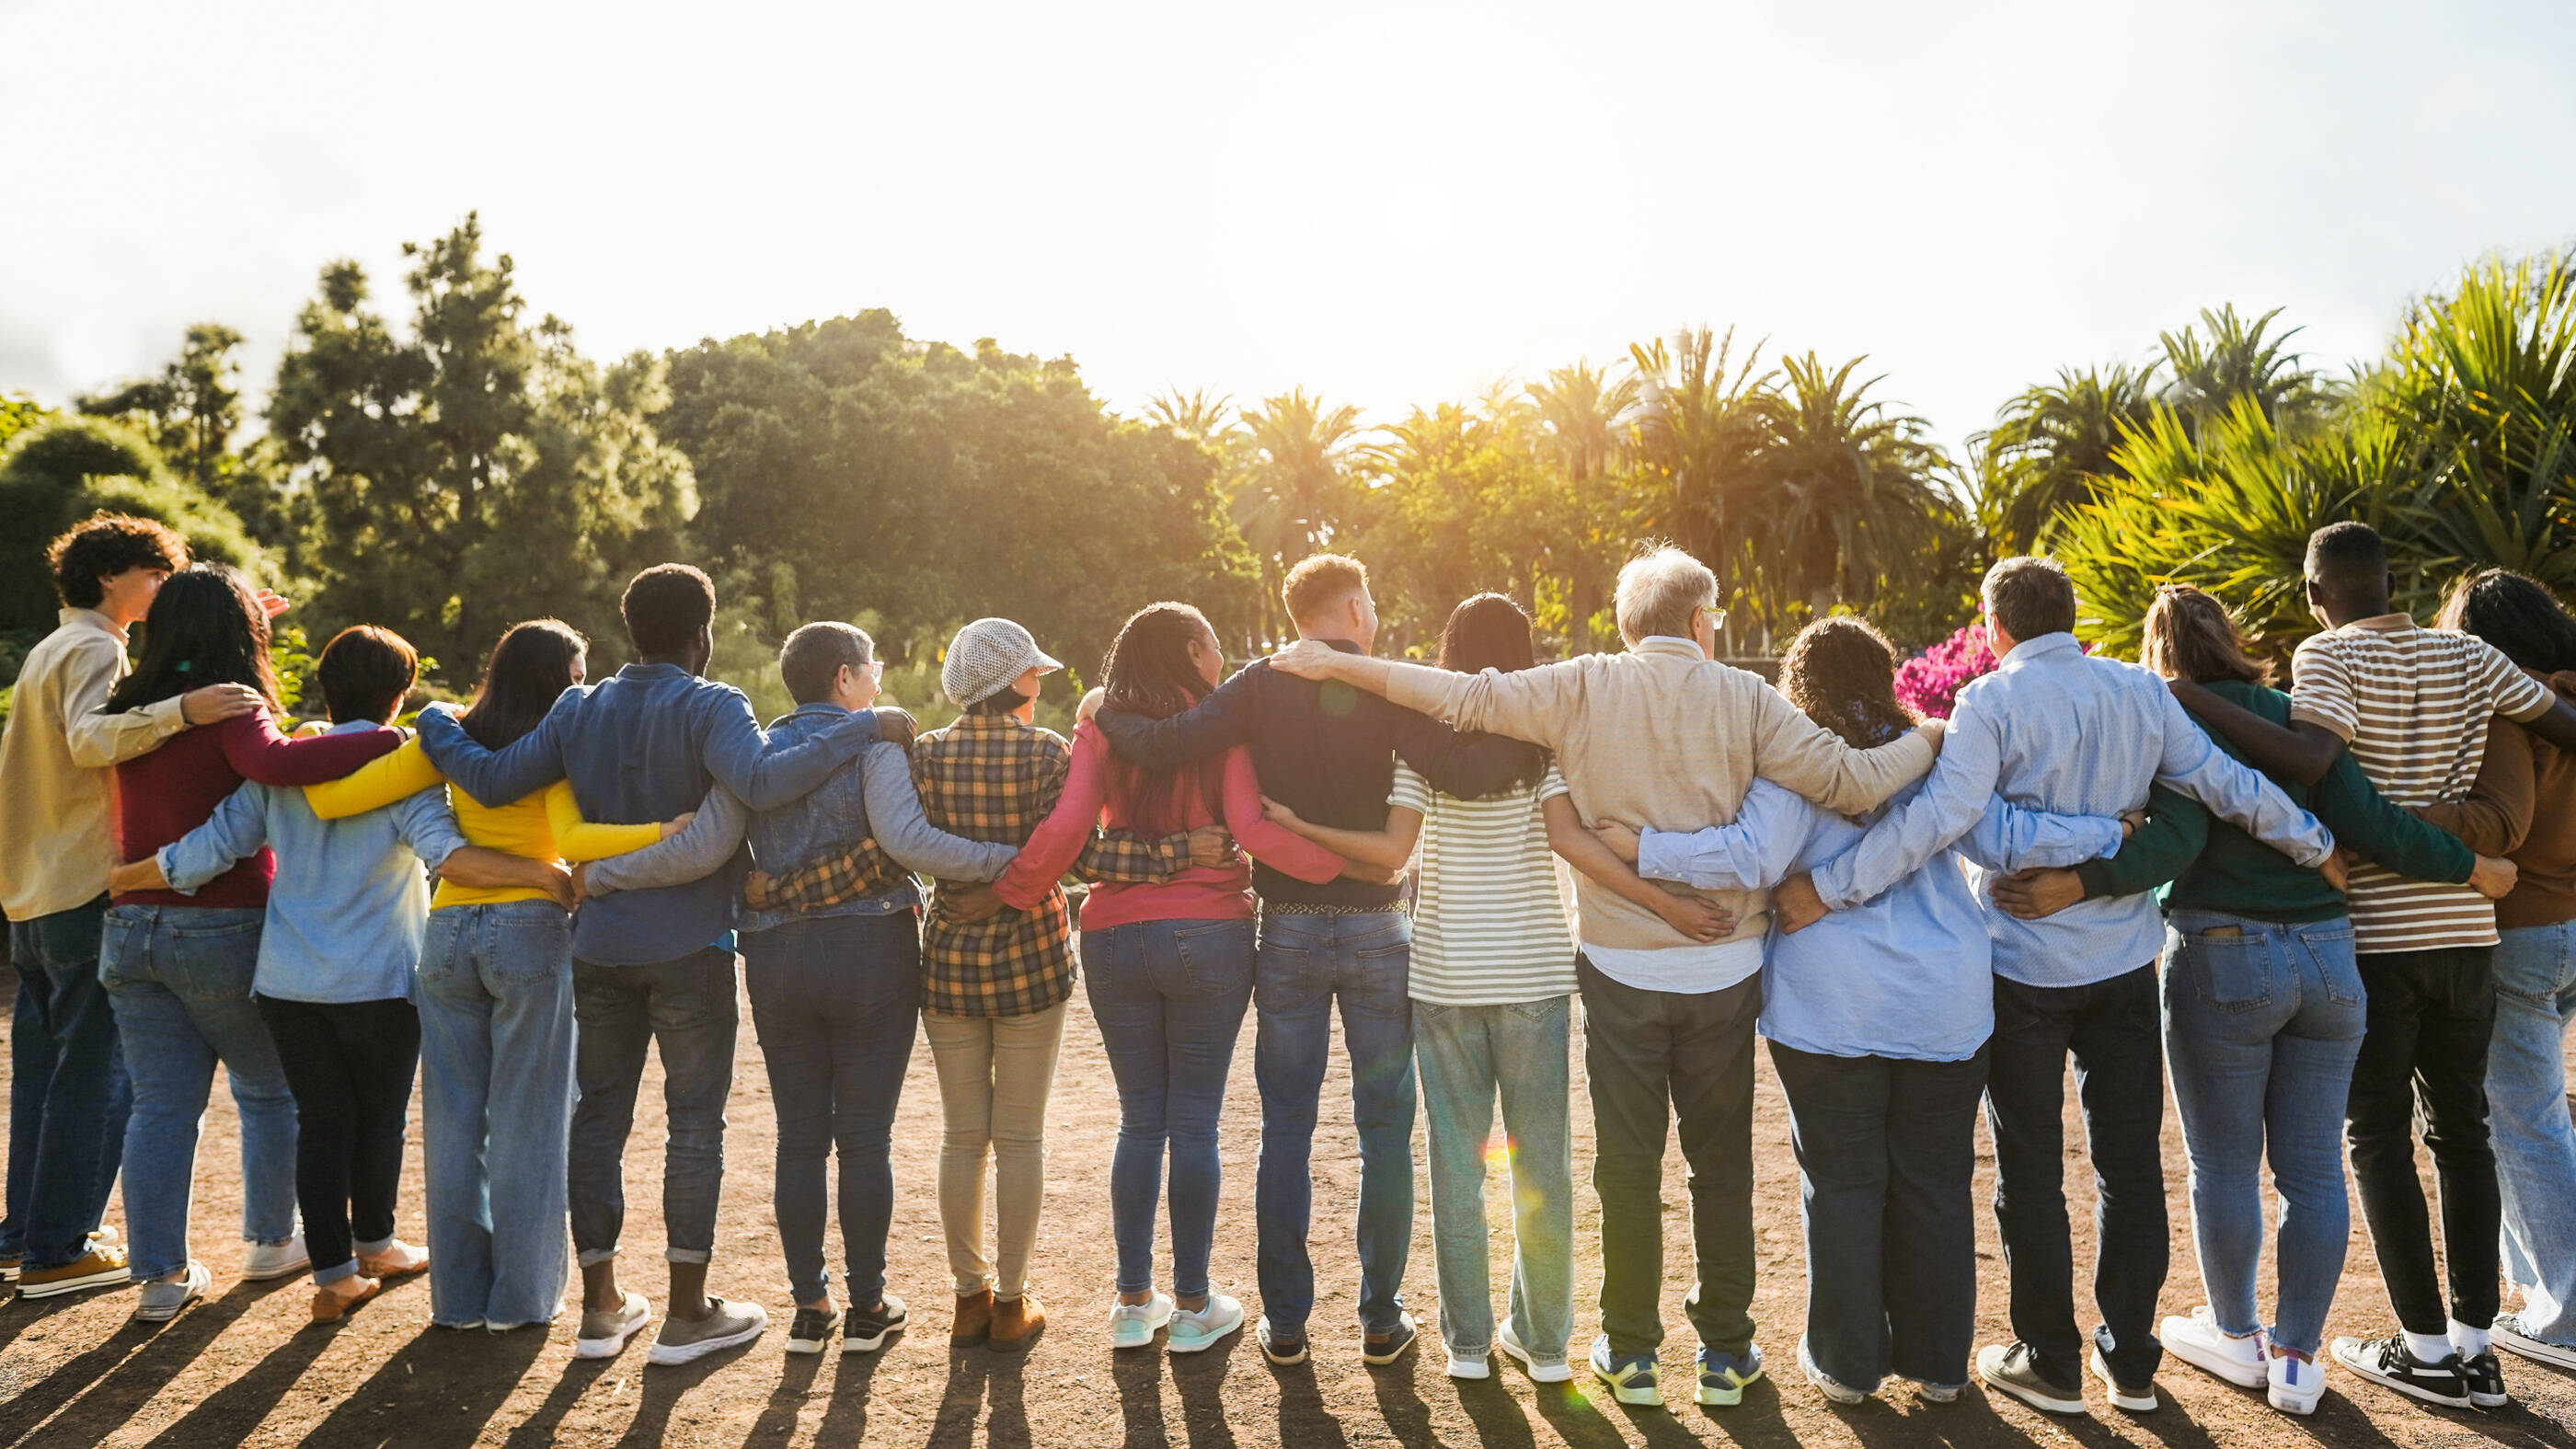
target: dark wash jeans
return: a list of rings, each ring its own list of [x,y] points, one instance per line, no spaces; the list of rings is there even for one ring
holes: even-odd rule
[[[1314,1302],[1314,1271],[1308,1247],[1311,1213],[1310,1152],[1331,1045],[1332,1012],[1338,1000],[1349,1063],[1362,1176],[1355,1231],[1362,1276],[1357,1310],[1365,1333],[1385,1333],[1395,1328],[1402,1310],[1401,1285],[1409,1261],[1414,1194],[1411,1141],[1416,1109],[1409,986],[1410,918],[1400,911],[1339,915],[1263,913],[1253,996],[1258,1021],[1255,1064],[1264,1122],[1255,1196],[1262,1312],[1283,1333],[1302,1334]]]
[[[1185,1300],[1205,1295],[1222,1178],[1217,1134],[1230,1068],[1253,983],[1256,933],[1250,920],[1149,920],[1081,934],[1081,963],[1088,997],[1119,1092],[1121,1115],[1110,1180],[1120,1293],[1151,1289],[1156,1213],[1167,1146],[1171,1162],[1169,1186],[1174,1295]]]
[[[731,1085],[738,1014],[734,956],[709,946],[669,962],[640,966],[610,966],[574,961],[577,1099],[570,1135],[568,1193],[575,1251],[583,1267],[610,1259],[619,1249],[625,1210],[622,1164],[647,1051],[657,1045],[664,1069],[667,1133],[663,1196],[669,1261],[703,1263],[711,1259],[723,1171],[724,1113]]]
[[[334,1282],[355,1272],[357,1254],[381,1252],[395,1235],[395,1209],[401,1174],[407,1110],[421,1041],[420,1016],[411,1001],[400,999],[345,1003],[312,1003],[256,997],[297,1105],[297,1195],[316,1284]]]
[[[828,1210],[826,1160],[838,1152],[838,1221],[846,1262],[849,1307],[864,1310],[879,1303],[886,1285],[887,1239],[895,1192],[889,1138],[915,1041],[921,952],[917,912],[797,920],[740,937],[756,1033],[765,1059],[777,1121],[774,1204],[792,1291],[800,1304],[819,1300],[828,1289],[824,1234]]]
[[[2155,1316],[2170,1257],[2160,1137],[2164,1099],[2161,1014],[2156,968],[2151,964],[2092,984],[2051,989],[1995,978],[1995,1032],[1990,1040],[1987,1112],[1998,1155],[1994,1204],[2009,1272],[2012,1329],[2037,1355],[2042,1373],[2061,1387],[2083,1383],[2084,1343],[2075,1317],[2073,1256],[2063,1177],[2063,1082],[2071,1054],[2097,1187],[2097,1256],[2093,1290],[2110,1339],[2105,1356],[2122,1383],[2139,1384],[2151,1379],[2162,1357]]]
[[[10,956],[19,979],[11,1032],[11,1107],[5,1219],[0,1219],[0,1257],[23,1257],[29,1268],[59,1267],[77,1261],[89,1251],[87,1234],[99,1226],[119,1168],[132,1097],[110,1000],[98,976],[105,896],[69,910],[9,924]]]
[[[2489,1327],[2499,1305],[2501,1202],[2487,1119],[2486,1067],[2497,1010],[2491,947],[2360,954],[2358,964],[2367,993],[2367,1023],[2348,1098],[2346,1131],[2356,1183],[2391,1304],[2407,1332],[2442,1335],[2450,1317],[2472,1327]],[[2438,1177],[2450,1298],[2446,1311],[2426,1205],[2417,1175],[2413,1136],[2419,1113]]]
[[[1976,1257],[1972,1187],[1977,1109],[1987,1081],[1987,1050],[1956,1062],[1812,1054],[1773,1043],[1769,1050],[1791,1112],[1791,1142],[1800,1166],[1808,1283],[1806,1335],[1812,1357],[1828,1376],[1847,1386],[1872,1390],[1890,1373],[1929,1384],[1966,1384],[1976,1311]]]
[[[1615,1356],[1654,1354],[1665,1337],[1659,1311],[1663,1261],[1661,1182],[1668,1122],[1677,1120],[1690,1197],[1698,1277],[1684,1308],[1703,1345],[1733,1357],[1748,1352],[1755,1332],[1750,1310],[1755,1278],[1751,1132],[1755,1026],[1762,1006],[1759,974],[1720,991],[1684,994],[1643,990],[1618,983],[1579,956],[1578,974],[1585,1013],[1585,1061],[1596,1126],[1595,1188],[1601,1205],[1602,1324]]]

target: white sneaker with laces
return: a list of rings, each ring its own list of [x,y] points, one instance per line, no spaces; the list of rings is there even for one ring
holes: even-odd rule
[[[1802,1335],[1798,1344],[1797,1359],[1800,1369],[1809,1382],[1820,1391],[1829,1402],[1840,1405],[1856,1405],[1867,1401],[1872,1396],[1868,1392],[1836,1380],[1822,1370],[1813,1358],[1806,1338]]]
[[[1114,1350],[1150,1346],[1156,1333],[1170,1323],[1175,1311],[1174,1299],[1156,1291],[1145,1304],[1114,1303],[1109,1321],[1110,1342]]]
[[[269,1281],[288,1277],[310,1268],[310,1257],[303,1234],[299,1229],[281,1244],[254,1243],[246,1256],[243,1278],[248,1281]]]
[[[2169,1316],[2161,1320],[2161,1339],[2169,1354],[2241,1388],[2262,1388],[2267,1385],[2271,1362],[2269,1338],[2260,1328],[2244,1337],[2230,1334],[2217,1325],[2212,1310],[2205,1305],[2194,1308],[2189,1317]]]
[[[1575,1374],[1572,1365],[1563,1358],[1542,1362],[1517,1336],[1507,1318],[1498,1328],[1495,1346],[1522,1365],[1530,1380],[1537,1383],[1569,1383]]]
[[[1467,1380],[1483,1380],[1492,1377],[1489,1356],[1481,1354],[1468,1355],[1452,1350],[1447,1356],[1446,1375],[1454,1379]]]

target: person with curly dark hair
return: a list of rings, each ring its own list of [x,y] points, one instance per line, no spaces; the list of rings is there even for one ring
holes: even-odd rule
[[[1797,1358],[1802,1372],[1833,1402],[1859,1403],[1891,1374],[1917,1382],[1924,1397],[1947,1402],[1968,1382],[1975,1313],[1974,1128],[1995,1017],[1991,941],[1965,866],[2001,871],[2083,862],[2117,849],[2125,828],[2117,817],[2017,811],[1995,797],[1970,833],[1878,895],[1798,933],[1769,937],[1760,1025],[1791,1110],[1793,1148],[1800,1166],[1809,1280],[1807,1327]],[[1926,785],[1909,784],[1880,809],[1856,818],[1826,811],[1766,780],[1756,783],[1733,822],[1689,833],[1603,829],[1603,839],[1647,876],[1706,890],[1761,890],[1848,852],[1879,817],[1902,810]],[[1854,748],[1873,748],[1915,729],[1920,721],[1893,694],[1895,653],[1883,635],[1861,619],[1835,616],[1804,628],[1783,656],[1780,692],[1812,720]]]
[[[103,1215],[121,1160],[130,1093],[112,1010],[97,976],[108,873],[115,863],[112,768],[151,751],[183,730],[244,714],[258,705],[256,693],[223,683],[172,695],[144,712],[107,714],[100,709],[127,669],[128,631],[142,621],[163,581],[189,563],[185,543],[172,529],[150,519],[101,512],[54,539],[45,554],[62,604],[58,628],[33,647],[18,676],[5,732],[0,732],[0,895],[19,981],[11,1032],[11,1122],[5,1218],[0,1218],[0,1278],[32,1273],[30,1297],[125,1281],[124,1249],[101,1235]]]

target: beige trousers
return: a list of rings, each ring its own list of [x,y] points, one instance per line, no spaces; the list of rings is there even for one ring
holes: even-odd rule
[[[939,1205],[956,1292],[962,1296],[990,1287],[1001,1300],[1022,1296],[1045,1193],[1044,1119],[1056,1068],[1067,1005],[1062,1002],[1037,1015],[1017,1017],[959,1017],[924,1014],[923,1020],[941,1089],[944,1129],[938,1181]],[[984,1247],[984,1183],[988,1152],[994,1163],[997,1232],[996,1253],[988,1260]]]

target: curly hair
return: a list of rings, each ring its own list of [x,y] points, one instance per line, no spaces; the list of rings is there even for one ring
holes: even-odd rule
[[[2139,662],[2150,671],[2168,679],[2185,679],[2205,683],[2227,679],[2268,686],[2273,676],[2273,666],[2248,652],[2230,614],[2218,599],[2191,585],[2168,584],[2161,586],[2144,619]]]
[[[104,601],[103,581],[140,566],[173,574],[189,565],[187,545],[178,533],[158,521],[129,515],[99,512],[50,542],[45,556],[60,597],[68,608],[96,608]]]
[[[2544,586],[2523,574],[2490,568],[2459,580],[2451,589],[2437,617],[2435,627],[2473,634],[2495,647],[2519,667],[2547,674],[2576,669],[2576,620]]]
[[[1896,698],[1893,687],[1896,662],[1894,647],[1876,627],[1857,617],[1837,616],[1816,620],[1802,629],[1782,656],[1780,690],[1785,697],[1817,723],[1856,747],[1869,748],[1884,744],[1920,723],[1920,718]]]

